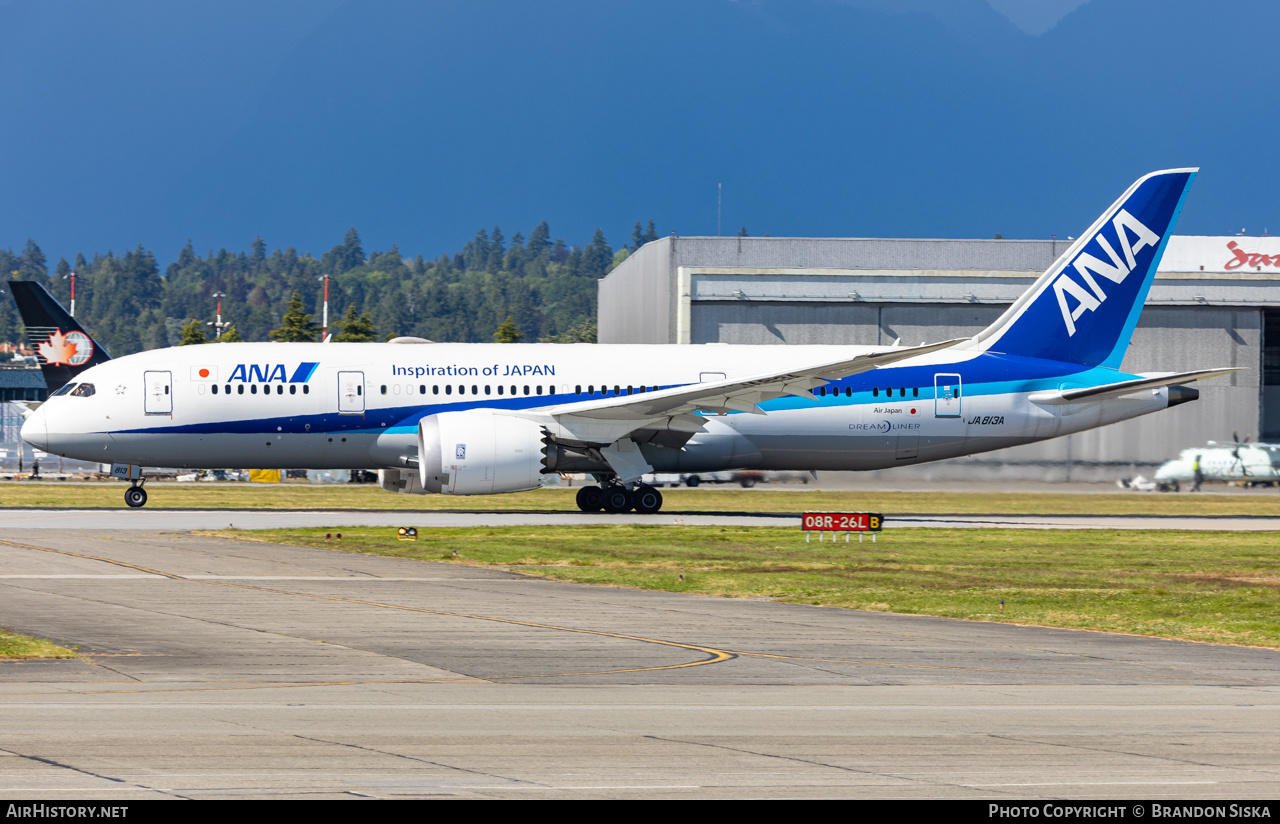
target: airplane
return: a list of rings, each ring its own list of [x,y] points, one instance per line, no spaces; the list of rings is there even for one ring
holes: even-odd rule
[[[1181,483],[1195,483],[1195,463],[1199,462],[1202,481],[1239,482],[1249,486],[1269,486],[1280,483],[1280,445],[1263,443],[1249,443],[1247,436],[1244,443],[1237,441],[1229,445],[1209,441],[1206,447],[1190,448],[1181,451],[1178,458],[1162,464],[1156,471],[1154,481],[1158,489],[1178,491]]]
[[[9,281],[9,287],[23,319],[29,347],[34,351],[49,393],[54,393],[78,374],[98,364],[112,359],[105,347],[95,341],[83,327],[38,283],[30,281]]]
[[[29,415],[21,431],[24,440],[50,453],[113,464],[113,473],[133,481],[125,496],[132,508],[146,504],[141,466],[351,469],[378,468],[382,488],[399,493],[468,495],[537,489],[558,473],[590,473],[597,483],[580,488],[575,502],[584,511],[654,513],[662,507],[662,493],[641,481],[645,474],[743,470],[871,470],[944,459],[1041,441],[1144,415],[1194,400],[1200,393],[1188,383],[1237,371],[1222,367],[1179,373],[1129,374],[1119,368],[1163,251],[1197,169],[1183,168],[1149,173],[1133,183],[1053,265],[989,327],[974,336],[918,346],[778,345],[449,344],[404,337],[385,343],[222,343],[153,350],[98,363],[81,372]]]

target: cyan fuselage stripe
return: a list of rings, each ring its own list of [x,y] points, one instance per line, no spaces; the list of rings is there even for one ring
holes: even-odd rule
[[[302,362],[298,367],[288,381],[290,383],[305,383],[309,381],[319,364],[318,362]]]

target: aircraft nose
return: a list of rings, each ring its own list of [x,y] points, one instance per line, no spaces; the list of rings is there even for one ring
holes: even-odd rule
[[[49,452],[49,444],[47,418],[43,408],[37,408],[25,421],[21,427],[20,434],[22,440],[39,449]]]

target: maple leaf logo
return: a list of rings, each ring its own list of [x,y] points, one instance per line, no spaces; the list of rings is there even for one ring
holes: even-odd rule
[[[72,359],[78,353],[78,348],[75,343],[70,341],[58,330],[51,335],[47,341],[37,345],[37,353],[50,365],[64,364],[70,364]]]

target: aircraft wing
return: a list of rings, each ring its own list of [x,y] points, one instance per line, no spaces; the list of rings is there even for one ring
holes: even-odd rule
[[[1119,396],[1146,389],[1157,389],[1223,375],[1242,370],[1242,367],[1191,371],[1146,377],[1097,386],[1033,393],[1029,398],[1032,402],[1042,404],[1061,404]]]
[[[848,359],[811,365],[788,371],[688,385],[659,391],[591,400],[548,407],[528,413],[510,413],[542,421],[561,442],[589,445],[608,445],[639,429],[668,429],[690,434],[702,430],[702,417],[695,412],[765,414],[757,407],[762,401],[792,395],[813,399],[812,390],[827,383],[876,368],[947,348],[969,338],[960,338],[933,344],[865,353]]]

